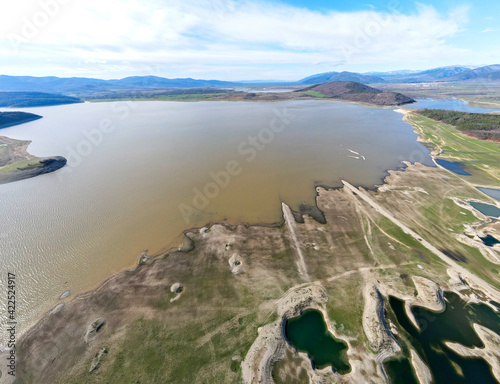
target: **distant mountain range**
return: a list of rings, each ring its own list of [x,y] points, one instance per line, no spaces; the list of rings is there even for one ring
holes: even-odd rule
[[[29,107],[36,107],[57,105],[79,103],[84,102],[80,99],[58,94],[53,94],[38,92],[0,92],[0,107],[20,108]]]
[[[300,84],[317,84],[329,82],[344,81],[348,81],[359,82],[364,84],[377,83],[382,83],[386,81],[381,77],[343,71],[345,72],[331,72],[318,74],[311,76],[305,78],[299,81]]]
[[[383,72],[358,73],[348,72],[331,72],[319,74],[307,77],[298,82],[302,84],[317,84],[328,81],[356,81],[364,84],[383,83],[411,83],[434,82],[454,82],[458,81],[483,80],[487,81],[500,80],[500,65],[491,65],[483,67],[475,68],[461,66],[453,66],[443,67],[422,71],[405,71]]]
[[[227,88],[257,86],[290,85],[310,85],[338,81],[352,81],[365,84],[388,83],[454,82],[461,81],[477,82],[482,81],[500,81],[500,64],[475,68],[463,66],[453,66],[443,67],[422,71],[410,71],[406,70],[400,71],[363,73],[345,72],[332,72],[317,74],[310,76],[295,82],[285,82],[277,83],[269,81],[239,82],[230,82],[215,80],[200,80],[189,78],[170,79],[156,76],[136,76],[113,80],[104,80],[100,79],[75,77],[71,78],[47,77],[14,76],[0,75],[0,91],[23,92],[38,92],[55,93],[83,97],[93,97],[105,93],[135,90],[158,90],[188,88]]]
[[[59,93],[84,97],[112,90],[149,89],[192,88],[207,88],[234,87],[235,83],[215,80],[197,80],[189,78],[179,79],[170,79],[154,76],[137,76],[116,80],[104,80],[92,78],[82,78],[76,77],[70,78],[48,77],[12,76],[0,75],[0,91],[33,92],[38,92]]]

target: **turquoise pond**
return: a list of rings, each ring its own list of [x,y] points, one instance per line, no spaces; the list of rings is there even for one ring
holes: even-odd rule
[[[307,310],[297,317],[289,319],[285,325],[285,331],[286,337],[293,347],[302,352],[306,352],[311,359],[313,366],[317,368],[324,368],[330,365],[333,370],[341,373],[347,373],[351,369],[347,359],[346,354],[348,347],[346,343],[333,337],[333,336],[328,330],[322,313],[317,310]]]
[[[500,217],[500,208],[497,207],[493,205],[483,203],[475,202],[469,202],[474,208],[482,213],[487,216],[495,217],[496,218]]]

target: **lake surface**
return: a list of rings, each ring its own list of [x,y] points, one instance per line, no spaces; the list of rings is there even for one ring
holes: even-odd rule
[[[433,165],[427,149],[416,141],[417,136],[410,125],[402,120],[402,115],[391,110],[327,101],[290,101],[273,103],[206,102],[194,103],[164,102],[89,103],[23,110],[45,116],[40,120],[1,130],[0,134],[13,138],[34,140],[28,151],[37,156],[61,155],[68,158],[68,166],[54,173],[0,186],[0,277],[9,271],[18,274],[18,305],[19,329],[24,330],[46,311],[55,305],[63,292],[70,289],[75,293],[91,289],[110,276],[135,264],[140,253],[148,248],[150,256],[180,244],[182,230],[214,221],[243,222],[281,222],[281,200],[297,209],[301,203],[315,204],[315,185],[341,186],[340,180],[345,179],[356,185],[372,186],[381,182],[387,170],[401,167],[403,159]]]
[[[482,213],[487,216],[496,217],[496,218],[500,217],[500,208],[497,207],[493,205],[483,203],[475,202],[469,202],[473,207]]]
[[[291,344],[298,350],[307,353],[311,359],[314,367],[321,369],[330,366],[336,371],[340,373],[346,373],[350,371],[350,367],[347,360],[346,353],[348,348],[345,342],[335,339],[328,330],[322,313],[317,310],[307,310],[299,316],[290,319],[286,322],[285,329],[286,337]]]
[[[404,107],[404,108],[423,109],[438,109],[458,111],[462,112],[477,113],[483,113],[496,112],[499,110],[472,107],[471,108],[467,102],[452,98],[446,99],[416,99],[417,102]]]
[[[487,188],[481,187],[477,187],[480,191],[484,193],[490,197],[500,200],[500,191],[499,189]]]
[[[393,297],[389,299],[390,307],[394,313],[399,324],[403,331],[399,336],[412,346],[431,370],[435,384],[449,384],[474,383],[497,384],[489,365],[485,360],[478,358],[465,358],[455,353],[445,345],[446,341],[459,343],[470,348],[483,346],[482,342],[473,329],[472,323],[478,323],[500,334],[500,314],[484,304],[466,304],[457,294],[446,292],[444,296],[446,301],[446,309],[439,314],[420,307],[413,307],[412,310],[421,330],[416,329],[407,317],[404,306],[404,301]]]

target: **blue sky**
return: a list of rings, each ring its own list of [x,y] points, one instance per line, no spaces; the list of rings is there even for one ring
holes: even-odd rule
[[[24,0],[10,5],[0,16],[0,74],[44,76],[48,75],[117,78],[133,75],[154,75],[168,77],[214,78],[228,80],[261,79],[294,80],[316,73],[331,71],[387,71],[401,69],[421,69],[458,64],[476,66],[500,62],[500,1],[487,0],[479,2],[442,0],[436,1],[375,0],[371,1],[219,0]]]

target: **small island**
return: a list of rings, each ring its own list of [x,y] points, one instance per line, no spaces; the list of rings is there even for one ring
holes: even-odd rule
[[[0,184],[4,184],[37,176],[43,174],[53,172],[63,167],[68,162],[65,158],[60,156],[40,158],[32,155],[27,152],[27,148],[31,141],[12,139],[4,136],[0,136]],[[28,113],[18,112],[0,112],[0,128],[4,128],[24,123],[42,118],[42,116]]]

